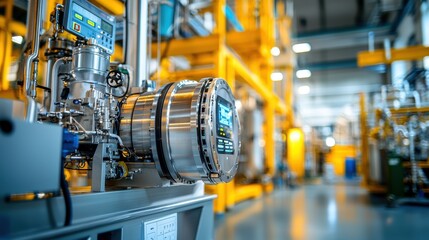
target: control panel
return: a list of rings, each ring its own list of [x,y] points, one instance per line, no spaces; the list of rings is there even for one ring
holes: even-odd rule
[[[144,223],[144,239],[149,240],[167,239],[172,240],[176,240],[177,238],[177,213],[176,213],[161,218],[149,221]]]
[[[88,0],[65,0],[64,17],[64,21],[63,21],[65,30],[75,35],[87,40],[91,40],[93,44],[104,48],[109,54],[113,53],[115,38],[115,26],[116,22],[115,17],[108,14],[87,1]]]
[[[232,139],[231,141],[233,126],[233,109],[231,103],[222,98],[223,97],[218,96],[217,99],[216,109],[217,113],[217,122],[216,126],[217,130],[217,149],[218,153],[223,154],[234,154],[234,145]]]

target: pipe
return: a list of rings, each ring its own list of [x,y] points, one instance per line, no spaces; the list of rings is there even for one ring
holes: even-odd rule
[[[31,49],[30,47],[31,52],[26,59],[25,63],[24,90],[24,95],[29,95],[35,99],[35,92],[30,92],[31,70],[31,65],[36,58],[38,57],[39,51],[40,30],[42,25],[42,14],[44,7],[44,0],[32,0],[29,4],[27,19],[27,23],[28,29],[26,38],[29,43],[31,43]],[[38,7],[34,7],[35,4]],[[36,28],[31,28],[34,26]]]
[[[38,110],[37,104],[35,100],[35,99],[30,96],[27,95],[24,100],[27,107],[25,121],[31,123],[36,122],[37,118]]]
[[[402,125],[395,125],[394,128],[394,132],[397,133],[403,133],[401,134],[405,137],[409,137],[408,131],[406,127]]]
[[[123,141],[122,141],[121,137],[116,134],[110,133],[106,133],[94,131],[74,131],[71,133],[74,133],[84,135],[92,135],[90,136],[99,135],[103,135],[108,136],[113,139],[116,139],[121,147],[124,147]]]
[[[50,78],[51,78],[50,85],[51,93],[49,107],[49,112],[55,112],[56,110],[55,103],[57,99],[58,95],[58,91],[57,93],[58,87],[58,75],[59,69],[62,65],[66,64],[72,60],[72,58],[68,57],[64,57],[59,59],[54,63],[52,71]]]
[[[421,106],[421,101],[419,93],[417,91],[413,91],[412,93],[415,101],[415,106],[416,108],[420,108]]]
[[[133,82],[129,87],[144,87],[144,84],[148,77],[147,69],[148,63],[147,55],[148,51],[148,43],[147,39],[148,35],[147,33],[148,27],[148,1],[144,0],[127,0],[126,3],[127,24],[126,41],[126,58],[125,60],[126,64],[131,66],[134,71],[132,78]]]

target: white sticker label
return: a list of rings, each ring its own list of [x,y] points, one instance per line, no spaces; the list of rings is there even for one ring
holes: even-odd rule
[[[160,218],[145,222],[144,223],[144,239],[147,240],[176,240],[177,238],[177,213],[175,213],[170,215]]]

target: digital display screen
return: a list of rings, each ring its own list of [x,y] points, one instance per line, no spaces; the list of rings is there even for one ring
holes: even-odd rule
[[[109,34],[113,34],[112,33],[113,28],[112,25],[103,20],[101,22],[101,29],[105,32]]]
[[[219,97],[218,100],[217,104],[218,120],[219,124],[225,126],[223,127],[228,127],[232,129],[232,113],[231,104],[227,102],[223,99]]]
[[[76,18],[82,21],[84,19],[88,20],[87,21],[91,26],[98,25],[100,24],[100,18],[83,7],[75,3],[73,3],[73,9],[75,18]],[[92,24],[89,23],[90,21]]]
[[[233,128],[233,107],[231,103],[220,97],[217,97],[217,106],[216,104],[217,110],[216,109],[217,117],[217,121],[216,125],[217,129],[217,135],[222,138],[231,139],[233,134],[232,132]]]

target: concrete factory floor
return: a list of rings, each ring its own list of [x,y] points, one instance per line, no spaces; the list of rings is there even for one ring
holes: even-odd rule
[[[366,239],[429,239],[427,235],[429,228],[429,207],[419,206],[402,206],[392,209],[386,208],[383,199],[370,198],[366,191],[357,185],[341,185],[307,185],[294,189],[286,189],[276,190],[271,194],[255,200],[250,200],[239,204],[231,211],[222,216],[216,216],[216,239],[220,240],[229,239],[242,240],[265,239],[269,240],[280,239],[357,239],[361,240]]]

